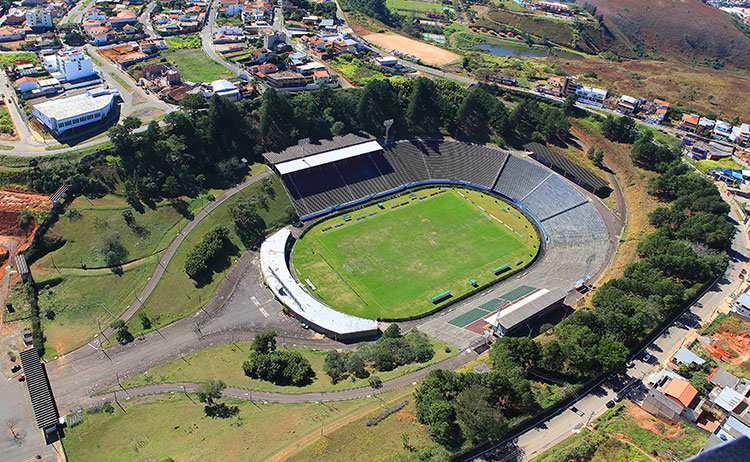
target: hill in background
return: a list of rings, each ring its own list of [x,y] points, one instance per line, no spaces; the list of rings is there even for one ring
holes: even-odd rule
[[[597,7],[597,13],[604,16],[605,23],[612,33],[621,40],[627,41],[635,56],[644,58],[661,56],[679,58],[720,67],[722,62],[746,69],[750,68],[750,39],[741,31],[735,25],[730,15],[698,0],[586,0]]]

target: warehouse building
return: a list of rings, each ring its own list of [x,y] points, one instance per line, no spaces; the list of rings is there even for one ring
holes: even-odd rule
[[[83,94],[44,102],[33,106],[32,114],[54,134],[59,135],[72,129],[104,120],[115,105],[115,98],[119,96],[119,92],[106,89],[90,90]]]

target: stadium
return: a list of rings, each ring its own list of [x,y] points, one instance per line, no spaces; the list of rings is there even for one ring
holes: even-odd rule
[[[355,340],[378,335],[379,322],[410,321],[426,334],[462,348],[491,334],[507,335],[525,328],[576,295],[576,287],[603,271],[615,250],[618,228],[613,222],[611,212],[591,193],[608,186],[606,181],[539,144],[526,145],[529,152],[513,152],[479,144],[445,140],[403,140],[387,144],[365,133],[355,133],[264,154],[265,161],[278,173],[304,226],[300,228],[285,228],[268,237],[261,245],[260,267],[266,284],[292,315],[317,331],[340,340]]]

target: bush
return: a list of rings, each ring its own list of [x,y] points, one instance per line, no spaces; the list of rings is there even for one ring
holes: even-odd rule
[[[185,263],[185,271],[190,278],[195,279],[205,273],[208,269],[210,264],[219,254],[224,245],[228,239],[229,233],[228,229],[221,225],[216,225],[212,230],[205,234],[201,240],[190,250]]]
[[[374,389],[379,389],[382,385],[382,381],[379,376],[371,376],[368,381],[370,387]]]

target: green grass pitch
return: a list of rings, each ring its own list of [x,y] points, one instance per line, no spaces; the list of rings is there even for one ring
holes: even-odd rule
[[[304,235],[294,248],[293,263],[300,281],[309,280],[316,289],[311,292],[336,310],[371,319],[387,319],[404,318],[425,313],[449,301],[433,304],[432,297],[449,290],[454,298],[476,290],[469,282],[474,278],[480,286],[505,277],[528,264],[539,251],[539,238],[534,227],[521,213],[496,197],[470,189],[448,188],[447,192],[429,196],[441,188],[429,188],[383,201],[383,210],[376,204],[349,212],[351,220],[346,222],[343,216],[332,217],[317,224]],[[492,270],[506,264],[512,269],[496,277]],[[326,231],[322,230],[340,223],[344,225]],[[409,204],[394,209],[390,207],[405,202]]]

